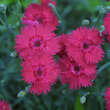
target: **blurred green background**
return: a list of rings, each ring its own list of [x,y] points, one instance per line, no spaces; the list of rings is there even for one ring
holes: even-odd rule
[[[97,65],[98,72],[96,73],[98,74],[93,86],[75,91],[74,90],[70,90],[67,85],[62,86],[60,82],[61,81],[57,81],[56,85],[53,86],[50,92],[46,95],[42,94],[40,96],[28,93],[28,85],[21,80],[20,72],[21,68],[20,65],[21,61],[16,53],[14,49],[15,42],[14,40],[16,35],[19,34],[21,26],[21,18],[23,15],[25,8],[31,3],[36,3],[40,1],[38,0],[0,0],[0,99],[2,99],[6,100],[10,103],[13,110],[105,110],[105,104],[103,96],[104,96],[104,92],[109,85],[110,87],[110,48],[109,44],[105,43],[104,44],[103,48],[105,52],[105,57],[101,63]],[[56,0],[57,4],[56,8],[60,16],[62,21],[59,25],[58,29],[60,29],[55,32],[59,35],[63,33],[69,33],[74,29],[75,29],[80,26],[85,25],[92,27],[94,26],[97,27],[102,33],[103,27],[103,19],[104,17],[110,9],[110,2],[106,0]]]

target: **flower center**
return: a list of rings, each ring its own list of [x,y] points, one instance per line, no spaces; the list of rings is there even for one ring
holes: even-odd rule
[[[83,46],[84,49],[86,49],[90,46],[88,44],[84,43]]]
[[[34,76],[37,78],[41,78],[43,74],[42,67],[37,67],[35,71],[34,72]]]
[[[76,72],[79,72],[80,70],[79,66],[75,66],[74,69]]]
[[[36,21],[38,24],[42,24],[43,23],[43,19],[40,17],[36,19]]]
[[[38,76],[41,76],[43,72],[42,72],[41,68],[38,68],[37,71]]]
[[[35,48],[36,47],[40,47],[41,45],[41,40],[36,40],[34,43]]]
[[[72,73],[76,75],[79,75],[80,73],[80,67],[76,65],[73,65],[71,68]]]
[[[37,20],[39,23],[40,24],[42,24],[43,20],[44,19],[40,18]]]

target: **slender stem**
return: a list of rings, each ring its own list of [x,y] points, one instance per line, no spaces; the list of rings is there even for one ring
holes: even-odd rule
[[[49,6],[52,7],[53,10],[56,15],[60,21],[61,23],[62,21],[62,19],[58,12],[56,8],[53,4],[49,3]]]
[[[110,62],[107,62],[107,63],[103,65],[98,69],[97,74],[99,74],[106,68],[110,66]]]
[[[102,15],[99,13],[97,20],[94,26],[96,27],[97,25],[100,21],[100,19]]]
[[[4,21],[0,18],[0,22],[4,25],[6,25]]]

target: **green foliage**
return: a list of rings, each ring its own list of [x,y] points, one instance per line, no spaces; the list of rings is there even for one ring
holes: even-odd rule
[[[95,81],[93,86],[75,91],[74,90],[70,90],[67,85],[62,86],[60,82],[59,81],[52,87],[51,92],[50,92],[46,95],[43,94],[39,96],[31,94],[28,92],[29,86],[22,81],[21,78],[20,72],[21,68],[20,63],[21,65],[21,61],[16,53],[14,48],[15,42],[14,40],[16,35],[20,32],[21,24],[21,19],[23,15],[24,11],[25,8],[31,3],[40,3],[40,0],[0,0],[0,99],[4,99],[8,101],[13,109],[14,110],[94,110],[104,110],[104,92],[109,85],[110,87],[110,48],[108,44],[104,42],[103,48],[105,52],[105,57],[104,57],[102,62],[100,62],[97,66],[98,71],[97,73],[98,75]],[[57,0],[57,7],[55,10],[60,18],[61,21],[59,25],[59,30],[55,32],[59,35],[62,33],[69,33],[73,30],[82,25],[82,21],[88,21],[87,27],[88,26],[93,26],[98,27],[99,30],[103,23],[103,18],[108,11],[108,6],[110,6],[110,2],[106,2],[105,0]],[[85,96],[89,91],[89,93],[86,97],[86,102],[83,104],[81,104],[80,99],[80,97]],[[58,60],[58,56],[54,56],[57,60]]]
[[[80,97],[82,97],[80,95],[78,96],[77,97],[75,105],[75,110],[84,110],[84,108],[80,101]]]
[[[87,0],[89,4],[89,5],[91,8],[90,9],[91,11],[95,11],[95,8],[98,6],[102,5],[102,0]]]
[[[1,0],[0,3],[1,4],[9,5],[17,1],[13,0]]]
[[[21,0],[21,2],[24,8],[26,8],[29,4],[34,3],[40,3],[40,0]]]

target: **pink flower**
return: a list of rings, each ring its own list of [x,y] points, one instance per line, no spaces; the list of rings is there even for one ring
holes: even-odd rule
[[[22,64],[22,76],[24,81],[30,84],[31,84],[31,90],[29,90],[33,93],[37,93],[39,96],[42,92],[46,94],[48,90],[49,92],[50,90],[51,85],[53,85],[56,81],[58,77],[59,73],[59,69],[56,62],[54,61],[53,57],[50,56],[45,53],[43,53],[39,51],[39,53],[34,56],[31,56],[26,59]]]
[[[104,54],[103,50],[101,49],[102,39],[99,34],[98,30],[94,29],[96,28],[90,29],[91,28],[87,29],[86,27],[82,28],[79,28],[75,30],[70,34],[67,35],[63,34],[60,38],[61,51],[58,53],[56,54],[60,57],[60,61],[59,65],[61,69],[61,73],[60,77],[62,84],[68,84],[71,89],[78,89],[82,87],[87,87],[92,85],[93,81],[96,77],[96,64],[100,62],[98,61],[101,61]]]
[[[0,110],[11,110],[10,106],[9,106],[8,102],[1,100],[0,101]]]
[[[65,45],[68,39],[68,35],[64,34],[63,34],[60,36],[59,37],[60,50],[57,54],[60,58],[61,58],[66,56],[67,58],[66,46],[67,45]]]
[[[106,29],[105,30],[103,33],[104,36],[107,37],[109,43],[110,41],[110,13],[108,13],[104,19],[104,25]]]
[[[105,94],[106,106],[107,110],[110,110],[110,88],[107,88],[107,90]]]
[[[66,43],[65,42],[66,47],[66,51],[68,55],[70,58],[76,60],[74,61],[79,61],[81,63],[86,62],[88,64],[93,64],[97,63],[102,60],[102,59],[104,55],[104,53],[102,49],[101,48],[102,40],[99,34],[98,30],[94,29],[96,28],[90,29],[91,28],[87,29],[86,27],[82,28],[79,28],[75,30],[70,34]]]
[[[60,59],[60,63],[59,63],[61,70],[61,74],[60,76],[62,84],[69,84],[69,87],[72,89],[78,89],[82,87],[87,87],[92,85],[93,81],[96,77],[96,65],[91,65],[83,64],[83,65],[78,62],[78,59],[77,62],[73,60],[68,59],[70,58],[65,57],[65,58]]]
[[[43,26],[43,25],[38,24],[36,25],[29,25],[23,28],[21,32],[21,35],[17,35],[16,38],[16,43],[15,47],[17,52],[20,54],[21,58],[27,58],[25,57],[29,56],[33,54],[37,54],[40,51],[42,51],[51,55],[55,55],[58,51],[59,53],[60,47],[59,42],[59,38],[57,37],[56,36],[54,32],[52,32],[51,28]]]
[[[47,26],[51,26],[49,27],[53,28],[53,30],[57,28],[55,27],[58,26],[58,20],[51,7],[47,5],[43,4],[41,5],[34,3],[32,4],[30,4],[26,9],[24,15],[23,19],[22,17],[23,24],[42,24]]]

